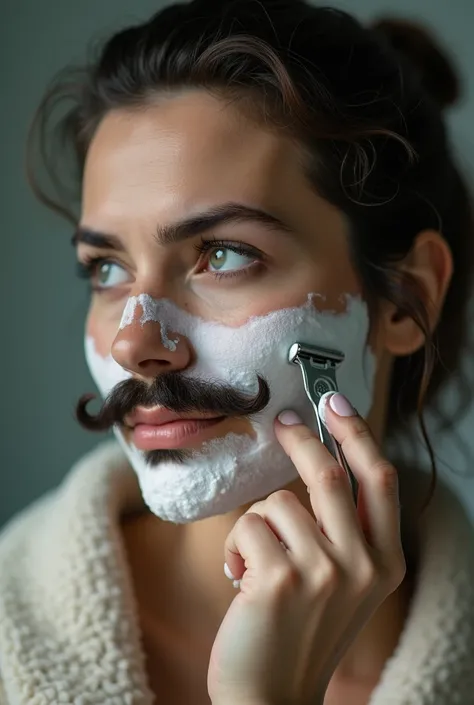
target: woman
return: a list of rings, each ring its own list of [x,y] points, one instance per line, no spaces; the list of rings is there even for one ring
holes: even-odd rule
[[[399,22],[382,22],[374,29],[363,28],[347,14],[293,0],[198,1],[167,7],[148,22],[113,35],[88,71],[54,85],[38,113],[52,185],[62,190],[65,178],[50,168],[55,149],[47,124],[59,97],[75,101],[58,125],[74,153],[82,187],[82,209],[74,237],[81,272],[91,280],[91,302],[86,329],[86,353],[93,377],[106,400],[96,416],[87,411],[88,394],[78,403],[78,419],[90,430],[114,429],[120,445],[106,443],[76,465],[59,488],[8,525],[1,538],[0,665],[3,703],[207,703],[233,705],[439,704],[473,702],[474,609],[469,593],[474,577],[472,530],[460,504],[440,482],[428,488],[414,468],[393,467],[379,448],[399,424],[419,420],[430,453],[422,412],[435,397],[461,349],[473,237],[471,204],[448,145],[441,109],[456,98],[457,82],[446,60],[421,30]],[[315,436],[315,420],[297,368],[287,364],[288,345],[298,341],[343,351],[339,393],[322,396],[318,412],[343,449],[360,488],[355,506],[346,475]],[[67,207],[33,181],[43,200],[68,214]]]

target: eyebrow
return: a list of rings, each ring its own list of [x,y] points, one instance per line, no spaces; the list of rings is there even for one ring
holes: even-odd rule
[[[71,244],[75,247],[80,243],[87,244],[99,249],[110,249],[118,251],[124,251],[125,249],[120,239],[116,236],[96,231],[94,229],[84,226],[78,226],[75,231],[71,239]]]
[[[268,228],[285,233],[292,233],[291,228],[280,219],[261,209],[251,207],[236,203],[228,203],[206,210],[176,223],[157,227],[155,235],[158,243],[164,246],[180,242],[206,232],[220,225],[230,223],[249,222],[262,224]],[[72,243],[74,247],[80,243],[84,243],[100,249],[111,249],[124,252],[125,248],[119,237],[114,235],[100,232],[85,226],[78,226],[72,238]]]

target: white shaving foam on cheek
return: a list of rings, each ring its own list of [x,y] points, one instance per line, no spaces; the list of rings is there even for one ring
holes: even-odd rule
[[[293,409],[314,430],[316,425],[312,406],[306,396],[299,366],[288,364],[288,351],[294,341],[339,350],[346,355],[337,372],[339,390],[346,395],[363,416],[370,410],[376,361],[366,346],[369,323],[367,305],[359,298],[347,298],[346,313],[320,312],[314,306],[315,295],[309,295],[306,305],[273,312],[265,316],[251,318],[241,327],[233,328],[193,316],[166,300],[155,300],[145,294],[128,301],[120,326],[122,329],[136,321],[137,309],[141,307],[140,325],[157,323],[157,334],[167,341],[166,331],[172,330],[187,338],[195,351],[196,365],[181,372],[182,376],[209,381],[220,381],[253,396],[258,390],[257,373],[265,378],[270,387],[271,399],[266,408],[251,420],[255,436],[232,434],[207,442],[183,464],[166,461],[154,467],[148,466],[142,453],[125,442],[119,430],[115,432],[137,473],[144,498],[152,512],[164,519],[179,523],[192,521],[227,512],[237,507],[265,496],[295,479],[299,474],[276,440],[273,427],[275,417],[284,409]],[[104,397],[127,374],[110,358],[99,358],[91,339],[86,339],[86,356],[95,381]]]

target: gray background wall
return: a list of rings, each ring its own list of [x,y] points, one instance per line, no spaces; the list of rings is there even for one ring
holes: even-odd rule
[[[98,440],[79,429],[73,418],[74,402],[80,394],[92,388],[82,355],[82,331],[87,297],[85,285],[74,278],[74,261],[69,228],[41,208],[29,193],[23,175],[23,146],[28,122],[50,77],[67,63],[81,61],[88,45],[123,25],[145,17],[165,4],[156,0],[2,0],[0,11],[1,123],[0,253],[2,310],[0,332],[0,437],[1,457],[0,524],[47,489],[57,484],[75,460]],[[466,100],[449,115],[453,134],[463,164],[474,175],[474,59],[474,1],[465,0],[359,0],[334,3],[364,19],[390,13],[422,20],[433,28],[458,59],[466,78]],[[437,436],[438,449],[442,458],[461,474],[465,472],[466,459],[459,449],[459,440],[450,436]],[[474,516],[474,482],[448,471],[447,479],[460,491]],[[458,427],[459,436],[474,450],[474,407]],[[466,373],[474,370],[474,354],[466,361]],[[453,400],[448,391],[446,398],[447,410]]]

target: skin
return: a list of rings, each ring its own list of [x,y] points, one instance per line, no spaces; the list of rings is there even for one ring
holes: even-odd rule
[[[84,175],[81,226],[116,236],[122,250],[97,248],[79,241],[78,258],[102,256],[116,265],[96,270],[91,284],[108,286],[92,295],[86,329],[101,356],[110,354],[138,378],[150,380],[163,371],[180,370],[193,363],[192,345],[182,336],[176,353],[163,348],[158,325],[118,327],[127,297],[145,292],[156,298],[165,297],[196,316],[240,327],[249,317],[305,303],[308,292],[321,292],[326,298],[320,307],[342,311],[341,294],[359,294],[362,286],[349,256],[345,215],[317,195],[303,174],[301,151],[292,140],[253,121],[238,109],[203,91],[190,91],[160,99],[142,109],[110,112],[101,122],[89,148]],[[236,593],[222,571],[225,540],[248,506],[223,515],[180,527],[165,523],[148,513],[128,518],[123,524],[123,536],[138,605],[151,686],[164,697],[164,688],[173,694],[173,702],[209,703],[205,679],[216,632]],[[398,640],[410,600],[410,583],[406,579],[380,606],[343,657],[333,675],[324,703],[365,702]],[[204,210],[231,202],[262,209],[286,223],[286,231],[250,222],[223,224],[202,237],[240,243],[263,251],[264,263],[257,264],[253,255],[228,254],[227,270],[234,268],[234,276],[215,277],[213,251],[200,255],[195,248],[201,237],[166,245],[157,242],[157,227],[175,223]],[[392,305],[382,301],[370,342],[378,363],[374,401],[368,422],[378,444],[383,436],[393,356],[410,354],[422,345],[423,337],[409,317],[400,317]],[[449,250],[439,233],[423,231],[403,266],[422,283],[434,328],[451,278],[452,263]],[[308,510],[312,511],[305,484],[300,478],[288,487]]]

